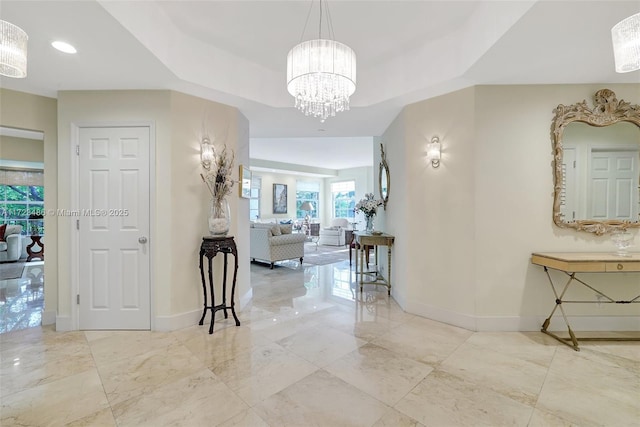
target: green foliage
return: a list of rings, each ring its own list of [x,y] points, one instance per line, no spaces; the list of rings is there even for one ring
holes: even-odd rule
[[[31,233],[34,234],[43,234],[44,228],[42,219],[29,219],[30,215],[44,215],[44,190],[43,186],[26,186],[0,185],[0,222],[21,225],[23,230],[23,234]]]
[[[348,192],[341,192],[333,193],[334,205],[334,218],[354,218],[355,198],[355,191],[350,191]]]

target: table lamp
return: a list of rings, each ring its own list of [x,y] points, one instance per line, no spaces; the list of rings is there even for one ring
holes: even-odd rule
[[[307,213],[304,219],[304,224],[307,231],[308,234],[310,230],[309,224],[310,216],[310,212],[314,210],[314,207],[312,203],[308,201],[301,203],[300,210],[306,211]]]

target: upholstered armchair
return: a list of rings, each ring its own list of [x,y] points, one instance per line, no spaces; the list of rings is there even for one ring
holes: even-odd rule
[[[345,237],[345,231],[348,227],[349,223],[346,218],[336,218],[331,221],[330,226],[320,229],[319,234],[319,238],[318,245],[328,245],[341,246],[346,244]]]
[[[0,226],[0,262],[10,262],[17,261],[20,257],[22,253],[22,239],[21,235],[22,227],[19,225],[10,225],[4,224]]]

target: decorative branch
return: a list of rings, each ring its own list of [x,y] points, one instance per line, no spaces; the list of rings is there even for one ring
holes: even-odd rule
[[[200,175],[202,179],[203,183],[204,182],[212,196],[215,197],[214,193],[211,187],[207,181],[202,173]]]

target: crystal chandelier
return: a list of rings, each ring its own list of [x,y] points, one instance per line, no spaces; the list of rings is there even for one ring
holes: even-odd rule
[[[4,20],[0,20],[0,75],[17,78],[22,78],[26,77],[27,72],[27,44],[28,36],[21,28]]]
[[[621,21],[612,28],[612,38],[614,53],[616,73],[624,73],[634,71],[640,69],[640,12]]]
[[[295,99],[295,107],[308,116],[319,117],[323,123],[328,117],[334,117],[338,113],[349,109],[349,98],[356,90],[356,56],[352,49],[344,44],[331,39],[322,39],[322,0],[320,0],[320,13],[319,38],[303,42],[293,47],[289,52],[287,58],[287,90]],[[325,4],[329,33],[333,38],[333,31],[328,8]]]

